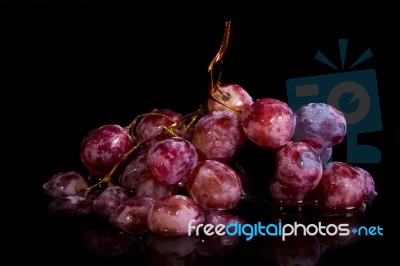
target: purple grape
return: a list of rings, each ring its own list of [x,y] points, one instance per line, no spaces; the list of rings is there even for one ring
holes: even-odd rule
[[[110,224],[119,229],[125,232],[134,234],[138,233],[142,233],[148,231],[148,215],[150,210],[154,204],[155,201],[153,199],[146,197],[134,197],[126,200],[121,203],[116,209],[114,213],[110,216],[109,220]]]
[[[260,146],[266,149],[274,149],[279,148],[286,144],[292,137],[295,125],[295,118],[293,113],[289,106],[286,103],[276,99],[268,98],[263,98],[257,100],[249,107],[243,111],[241,118],[241,123],[245,133],[250,140]]]
[[[299,141],[306,141],[316,148],[321,148],[332,147],[342,142],[346,134],[346,130],[347,126],[344,114],[334,107],[325,103],[310,103],[303,106],[296,111],[296,124],[293,139]]]
[[[150,210],[148,218],[148,224],[151,231],[163,235],[176,235],[174,236],[188,235],[189,231],[189,223],[191,222],[192,226],[196,226],[204,222],[204,216],[201,210],[191,198],[181,195],[171,195],[157,200]]]
[[[247,139],[237,117],[229,113],[221,111],[217,111],[202,117],[197,123],[193,131],[192,142],[196,148],[201,160],[207,159],[220,161],[224,162],[227,161],[237,153],[240,148],[244,145]]]
[[[221,86],[214,92],[213,92],[212,96],[223,103],[242,111],[246,109],[253,103],[253,99],[246,90],[242,87],[236,84],[226,84]],[[228,112],[234,115],[240,117],[241,113],[237,111],[223,105],[215,100],[209,99],[207,104],[208,108],[208,112],[211,113],[215,111],[219,111]]]
[[[67,216],[75,216],[88,215],[93,213],[92,201],[83,197],[79,196],[68,196],[64,197],[55,199],[48,204],[48,212],[56,215]]]
[[[133,141],[127,130],[118,125],[104,125],[91,131],[84,139],[81,144],[80,151],[80,155],[82,162],[90,174],[97,177],[102,177],[108,174],[121,159],[133,146]]]
[[[304,194],[315,188],[321,180],[322,172],[322,164],[319,156],[313,147],[307,143],[295,141],[289,141],[286,145],[279,150],[275,155],[275,177],[282,186],[285,191],[297,195],[302,193]]]
[[[78,190],[83,189],[88,187],[88,182],[86,178],[82,177],[82,175],[77,172],[73,171],[67,172],[61,172],[54,175],[43,185],[43,189],[46,191],[44,192],[54,198],[62,198],[62,197],[78,195]]]
[[[117,186],[109,186],[103,191],[101,193],[97,198],[93,200],[93,209],[99,214],[106,217],[110,216],[122,202],[128,198],[128,195],[127,195],[122,187],[115,185]]]
[[[198,163],[189,176],[186,186],[191,197],[199,206],[205,210],[227,210],[236,207],[242,196],[242,184],[239,176],[231,167],[224,163],[212,160],[205,160]]]
[[[169,185],[176,184],[186,179],[189,173],[193,168],[197,162],[198,159],[198,155],[194,146],[188,141],[179,137],[172,137],[157,142],[152,145],[148,153],[146,161],[148,168],[148,170],[153,178],[157,181],[165,185]]]

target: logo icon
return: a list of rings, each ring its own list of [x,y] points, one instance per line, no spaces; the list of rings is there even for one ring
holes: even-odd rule
[[[373,56],[370,48],[363,52],[356,61],[347,68],[345,68],[345,63],[348,39],[338,39],[341,61],[340,69],[331,62],[322,52],[318,51],[314,58],[340,72],[336,73],[288,79],[286,83],[289,106],[295,111],[305,104],[313,102],[320,102],[327,103],[335,107],[342,112],[345,116],[347,124],[347,162],[352,163],[380,163],[381,159],[381,152],[377,147],[366,144],[360,144],[357,136],[361,133],[376,132],[382,130],[382,122],[381,117],[376,73],[374,69],[356,70],[351,69]]]

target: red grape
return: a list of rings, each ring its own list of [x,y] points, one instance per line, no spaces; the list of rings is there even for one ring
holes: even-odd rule
[[[219,111],[220,112],[214,112],[203,117],[198,121],[193,131],[192,142],[196,148],[201,159],[205,159],[216,160],[225,162],[235,155],[237,153],[238,149],[242,147],[246,140],[246,137],[237,117],[227,113]]]
[[[322,173],[322,164],[319,156],[313,147],[305,142],[289,141],[286,145],[279,150],[275,155],[275,177],[283,187],[287,191],[295,194],[308,192],[317,186],[321,179]]]
[[[168,127],[170,126],[183,117],[181,114],[171,110],[167,109],[153,109],[149,114],[142,117],[136,127],[136,136],[138,140],[143,140],[148,139],[155,136],[163,131],[163,126]],[[185,128],[183,123],[182,127],[178,128],[173,132],[182,137],[186,130],[186,126]]]
[[[274,204],[278,205],[287,206],[291,206],[298,205],[303,203],[303,201],[305,193],[301,192],[291,192],[285,191],[283,187],[278,180],[272,178],[268,184],[269,193],[270,197]]]
[[[363,173],[362,173],[353,166],[347,163],[335,161],[327,164],[324,166],[321,180],[317,188],[318,203],[323,210],[339,211],[349,209],[353,209],[361,206],[366,194],[366,181]]]
[[[359,171],[362,176],[363,174],[363,176],[365,180],[365,197],[366,199],[370,199],[376,197],[377,193],[375,190],[375,182],[372,176],[369,172],[362,168],[357,166],[354,166],[355,169]]]
[[[196,226],[204,222],[204,216],[201,210],[191,198],[181,195],[171,195],[157,200],[149,212],[148,219],[148,225],[151,231],[159,234],[168,235],[188,235],[189,231],[189,223],[193,220],[192,226]]]
[[[54,198],[58,198],[77,195],[77,191],[84,188],[88,187],[88,182],[86,178],[82,177],[82,175],[75,171],[70,171],[68,172],[61,172],[54,175],[43,185],[43,188],[47,194]]]
[[[133,146],[133,141],[131,137],[124,128],[118,125],[104,125],[91,131],[84,139],[81,144],[80,151],[81,160],[91,175],[99,177],[107,175],[117,163],[119,163],[121,159]]]
[[[129,191],[130,194],[134,196],[140,196],[149,197],[155,199],[155,200],[167,195],[169,195],[172,189],[172,186],[162,184],[158,182],[153,178],[148,170],[146,161],[148,149],[140,149],[131,160],[131,161],[127,163],[119,178],[119,182],[122,187]]]
[[[243,111],[241,118],[241,123],[245,133],[249,139],[258,145],[266,149],[274,149],[284,146],[292,137],[295,124],[295,120],[293,112],[286,103],[276,99],[268,98],[263,98],[257,100],[249,107]]]
[[[148,170],[155,180],[165,185],[169,185],[176,184],[186,179],[189,173],[198,161],[198,155],[194,146],[188,141],[179,137],[173,137],[171,138],[163,139],[153,144],[148,152],[146,161],[148,168]]]
[[[213,92],[212,96],[223,103],[242,111],[246,109],[253,103],[253,99],[246,90],[242,87],[236,84],[228,84],[220,86],[215,92]],[[214,100],[209,99],[207,104],[209,113],[211,113],[214,111],[222,111],[231,113],[237,116],[240,116],[240,112],[237,111],[223,105]]]
[[[125,232],[134,234],[137,233],[142,233],[148,231],[148,226],[147,222],[148,216],[150,210],[154,204],[154,200],[150,198],[146,197],[132,197],[122,202],[115,210],[111,215],[109,219],[110,224],[117,228],[122,230]]]
[[[110,216],[121,203],[128,198],[128,196],[122,187],[118,186],[109,186],[104,190],[103,190],[99,196],[93,200],[93,207],[96,212],[101,215],[106,217]]]
[[[235,208],[242,196],[242,184],[239,176],[231,167],[224,163],[212,160],[204,160],[197,164],[195,168],[192,171],[187,181],[187,188],[191,197],[200,207],[206,210],[225,210]]]

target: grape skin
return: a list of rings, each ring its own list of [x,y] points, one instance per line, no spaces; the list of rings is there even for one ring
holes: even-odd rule
[[[322,169],[322,164],[319,155],[312,146],[305,142],[289,141],[286,145],[277,152],[275,156],[275,177],[283,187],[287,191],[291,193],[304,193],[308,192],[317,186],[321,179],[323,170]]]
[[[188,225],[191,220],[195,220],[191,225],[196,226],[204,222],[204,215],[196,203],[189,197],[181,195],[170,195],[172,196],[167,196],[156,201],[152,208],[150,209],[148,217],[148,225],[151,231],[163,235],[172,235],[179,236],[188,235]]]
[[[242,87],[236,84],[226,84],[219,87],[212,95],[218,100],[222,102],[238,109],[242,111],[246,109],[253,103],[253,99],[246,90]],[[209,99],[207,103],[208,110],[209,114],[215,111],[220,111],[227,112],[233,114],[238,117],[241,115],[240,112],[238,112],[221,104],[216,101]]]
[[[84,165],[90,174],[97,177],[102,177],[108,174],[112,169],[133,146],[133,141],[131,137],[124,128],[118,125],[104,125],[91,131],[84,139],[81,144],[80,151],[81,160]]]
[[[149,151],[146,159],[146,163],[148,167],[148,170],[155,180],[165,185],[169,185],[176,184],[184,180],[196,164],[198,159],[198,155],[194,146],[188,141],[179,137],[172,137],[157,142],[152,145]]]
[[[148,226],[147,222],[149,211],[153,206],[155,201],[151,198],[147,197],[132,197],[122,202],[115,210],[111,215],[109,219],[110,224],[117,228],[122,230],[125,232],[134,234],[141,233],[148,231]]]
[[[219,111],[220,112],[214,112],[202,117],[197,123],[193,132],[192,142],[200,156],[200,159],[205,160],[207,159],[225,162],[235,155],[239,149],[243,146],[246,141],[246,137],[237,117],[227,113]]]
[[[308,141],[314,148],[321,148],[332,147],[342,142],[346,134],[347,125],[344,114],[334,107],[325,103],[310,103],[303,106],[296,111],[296,124],[295,131],[293,136],[294,140],[301,141]]]
[[[95,199],[93,201],[93,207],[96,212],[101,215],[107,217],[111,215],[115,210],[124,200],[128,199],[128,196],[122,187],[118,186],[109,186],[104,190],[103,190],[99,196]]]
[[[279,181],[275,179],[271,179],[269,183],[268,184],[268,189],[270,197],[274,204],[284,206],[288,206],[299,205],[299,204],[303,203],[304,193],[290,193],[284,190],[283,186],[279,183]]]
[[[78,194],[77,191],[79,189],[83,189],[88,187],[88,183],[87,179],[82,176],[82,175],[75,171],[70,171],[66,172],[61,172],[54,175],[46,182],[43,186],[45,193],[54,198],[60,198],[68,196],[73,196]]]
[[[154,114],[147,115],[141,118],[141,119],[137,125],[135,130],[136,132],[136,136],[138,140],[143,140],[151,138],[157,135],[163,131],[163,126],[167,127],[171,126],[174,122],[178,121],[183,116],[179,113],[168,109],[154,109],[149,112]],[[182,126],[181,128],[174,130],[177,135],[183,137],[184,132],[185,134],[186,127]],[[156,115],[160,113],[162,115]],[[168,117],[169,119],[165,118]]]
[[[135,151],[135,153],[129,161],[127,161],[123,168],[119,177],[119,184],[124,188],[130,191],[134,192],[139,184],[140,184],[143,178],[148,174],[149,174],[146,162],[147,154],[149,149],[140,149]]]
[[[322,178],[317,187],[318,202],[321,208],[328,210],[337,210],[337,211],[356,208],[361,206],[366,194],[365,176],[358,170],[350,164],[342,162],[335,161],[324,165]]]
[[[173,186],[162,184],[156,181],[151,175],[148,169],[146,161],[148,150],[146,149],[140,149],[131,160],[129,163],[127,163],[119,178],[119,184],[124,188],[129,191],[129,194],[133,196],[141,196],[148,197],[152,198],[156,200],[162,197],[166,196],[170,194]]]
[[[266,149],[274,149],[279,148],[286,144],[292,137],[295,125],[295,118],[293,113],[289,106],[286,103],[276,99],[268,98],[263,98],[257,100],[248,108],[243,111],[241,118],[241,123],[247,137],[256,144]]]
[[[369,172],[362,168],[357,166],[354,166],[355,169],[360,172],[360,174],[364,177],[365,183],[365,187],[364,191],[365,197],[366,199],[370,199],[375,197],[377,196],[377,192],[375,190],[375,182],[372,176]]]
[[[321,161],[322,163],[326,163],[331,157],[332,153],[332,147],[328,147],[324,148],[315,148],[315,149],[320,156]],[[312,146],[312,143],[309,144]]]
[[[186,186],[191,197],[199,206],[205,210],[227,210],[236,207],[242,196],[242,184],[239,176],[231,167],[224,163],[212,160],[205,160],[197,164],[188,178]]]

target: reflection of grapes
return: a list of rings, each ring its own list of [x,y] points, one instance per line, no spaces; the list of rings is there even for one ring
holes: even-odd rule
[[[203,256],[212,257],[219,257],[224,255],[235,249],[238,244],[240,240],[240,236],[232,236],[226,235],[220,236],[216,234],[211,235],[207,235],[203,233],[201,236],[201,240],[197,247],[197,253]],[[238,217],[230,213],[221,211],[207,211],[204,213],[205,217],[205,224],[211,224],[215,226],[222,224],[226,226],[233,223],[239,223],[244,224],[244,222]]]
[[[43,186],[43,190],[54,199],[48,206],[51,213],[62,215],[86,215],[99,216],[112,227],[111,233],[104,235],[104,245],[114,246],[108,253],[104,251],[103,243],[90,228],[82,232],[86,244],[96,253],[110,255],[123,253],[126,249],[126,235],[148,248],[146,255],[152,263],[166,262],[164,256],[173,256],[172,264],[190,261],[195,257],[214,257],[224,255],[239,246],[241,238],[224,235],[193,237],[195,227],[200,224],[211,225],[237,223],[246,223],[244,219],[233,214],[244,210],[243,206],[249,207],[250,211],[259,214],[268,212],[272,207],[275,211],[300,210],[307,204],[318,214],[325,215],[326,211],[337,214],[361,207],[365,201],[373,199],[376,195],[374,179],[365,169],[337,161],[328,163],[333,148],[341,143],[346,133],[346,122],[343,115],[332,106],[322,103],[313,103],[303,106],[295,114],[284,101],[272,98],[261,98],[253,102],[252,97],[243,87],[235,84],[222,84],[211,75],[212,81],[208,100],[194,112],[184,115],[169,109],[155,108],[148,113],[137,115],[127,127],[111,124],[103,125],[89,132],[82,141],[80,148],[80,157],[89,177],[74,171],[55,174]],[[279,264],[309,265],[316,263],[321,253],[319,248],[321,239],[310,237],[288,238],[286,242],[268,239],[268,258]],[[249,147],[256,149],[263,155],[267,153],[275,159],[268,163],[274,164],[273,173],[257,173],[257,177],[247,176],[246,169],[240,167],[241,152]],[[253,197],[254,189],[267,193],[268,197]],[[215,63],[223,57],[220,53],[211,64],[211,73]],[[259,180],[265,180],[267,185],[261,188],[257,186]],[[328,248],[335,239],[324,239]],[[114,243],[114,239],[123,239],[120,246]],[[298,218],[303,215],[300,211]]]
[[[130,236],[117,230],[109,225],[104,219],[100,219],[97,217],[91,217],[84,220],[81,225],[81,234],[82,240],[85,246],[93,253],[99,256],[104,257],[112,257],[120,255],[127,252],[133,240]]]

